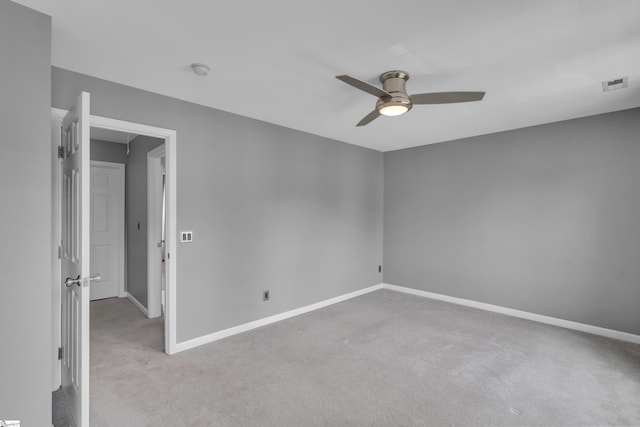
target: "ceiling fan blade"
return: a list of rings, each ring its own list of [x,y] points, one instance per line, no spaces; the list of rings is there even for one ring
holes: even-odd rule
[[[457,103],[464,102],[479,101],[483,99],[485,92],[437,92],[435,93],[426,93],[411,95],[410,98],[413,104],[436,104]]]
[[[366,125],[368,124],[380,116],[380,113],[377,111],[379,110],[375,110],[371,112],[366,116],[356,125],[357,127]]]
[[[335,77],[336,78],[352,86],[368,93],[377,97],[391,96],[389,93],[377,87],[363,81],[354,78],[347,75],[340,75]]]

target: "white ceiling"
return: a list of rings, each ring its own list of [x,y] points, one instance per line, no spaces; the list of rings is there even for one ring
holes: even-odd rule
[[[52,62],[55,66],[361,146],[386,151],[640,106],[640,0],[571,0],[559,1],[465,0],[451,1],[326,0],[318,1],[280,0],[244,2],[240,1],[156,0],[20,0],[16,1],[53,16]],[[344,73],[377,85],[380,73],[394,68],[409,71],[408,92],[485,90],[487,94],[482,102],[415,107],[409,113],[398,117],[382,117],[362,128],[354,125],[374,108],[376,98],[340,82],[333,76]],[[603,94],[601,81],[629,75],[629,88]],[[210,76],[202,78],[192,73],[188,64],[202,62],[212,66]]]

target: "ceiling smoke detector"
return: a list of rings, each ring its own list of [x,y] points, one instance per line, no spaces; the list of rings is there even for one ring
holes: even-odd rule
[[[193,72],[199,76],[206,76],[209,74],[210,68],[208,65],[201,63],[194,63],[190,65],[193,71]]]
[[[624,77],[617,78],[607,81],[603,81],[602,84],[603,92],[605,92],[628,87],[628,76],[624,76]]]

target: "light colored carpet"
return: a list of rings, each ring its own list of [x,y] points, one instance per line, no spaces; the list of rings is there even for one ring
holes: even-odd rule
[[[162,321],[145,319],[126,299],[103,300],[91,303],[91,426],[331,426],[546,425],[640,425],[640,346],[405,294],[383,290],[169,357],[162,353]]]
[[[52,420],[54,427],[76,427],[71,411],[63,391],[62,388],[60,388],[52,393]]]

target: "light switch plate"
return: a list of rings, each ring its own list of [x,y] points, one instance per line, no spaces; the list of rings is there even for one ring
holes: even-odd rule
[[[185,243],[191,243],[193,240],[193,231],[181,231],[180,234],[180,242]]]

